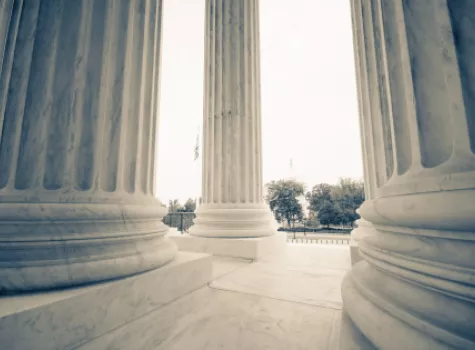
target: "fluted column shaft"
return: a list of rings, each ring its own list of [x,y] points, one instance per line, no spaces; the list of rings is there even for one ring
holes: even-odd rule
[[[204,112],[203,179],[203,204],[197,212],[197,218],[190,234],[204,236],[242,237],[265,236],[275,233],[275,223],[267,206],[263,200],[262,169],[260,82],[259,51],[259,0],[206,0]]]
[[[0,17],[0,90],[0,290],[18,290],[52,288],[117,277],[150,269],[161,265],[173,258],[175,249],[172,243],[164,239],[166,228],[161,221],[163,211],[153,193],[159,83],[162,1],[152,0],[117,1],[61,0],[5,0]]]
[[[428,0],[416,1],[394,0],[352,0],[352,8],[366,186],[369,192],[359,211],[366,223],[359,227],[359,248],[364,260],[355,265],[344,281],[342,289],[344,307],[355,324],[376,347],[382,349],[443,349],[452,348],[475,349],[475,337],[472,326],[475,321],[475,262],[473,252],[475,248],[475,68],[474,60],[475,2],[468,0]]]

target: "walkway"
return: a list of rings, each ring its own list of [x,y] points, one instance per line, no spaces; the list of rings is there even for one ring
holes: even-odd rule
[[[306,349],[333,350],[338,348],[342,306],[340,286],[343,277],[350,266],[349,246],[327,245],[306,245],[288,244],[286,254],[269,256],[259,262],[215,257],[213,268],[214,279],[212,283],[185,296],[127,326],[101,338],[101,344],[95,343],[102,349],[116,349],[213,350],[218,349],[235,350],[283,349]]]

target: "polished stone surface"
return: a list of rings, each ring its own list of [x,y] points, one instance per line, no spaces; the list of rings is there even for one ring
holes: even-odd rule
[[[471,0],[449,1],[375,1],[353,0],[351,4],[365,185],[365,201],[358,210],[362,219],[352,235],[358,245],[358,254],[353,254],[354,262],[359,259],[341,285],[344,309],[356,327],[376,348],[388,350],[411,349],[475,349],[475,235],[475,66],[473,58],[475,51],[475,2]]]
[[[118,350],[185,349],[189,350],[246,349],[259,350],[263,349],[302,350],[312,349],[333,350],[338,349],[342,316],[342,311],[334,305],[341,305],[340,293],[336,290],[331,291],[326,287],[329,264],[335,263],[335,270],[343,272],[350,268],[349,251],[348,247],[339,247],[335,250],[329,246],[313,246],[293,245],[288,247],[288,255],[272,254],[265,257],[261,262],[255,263],[229,258],[213,257],[213,271],[227,271],[215,277],[211,285],[203,287],[173,302],[80,347],[81,350],[112,349]],[[266,278],[267,289],[255,291],[244,290],[239,287],[244,275],[256,275]],[[235,282],[226,291],[217,287],[222,281]],[[319,302],[308,298],[310,290],[318,298]],[[287,271],[283,276],[275,273],[276,269]],[[299,284],[292,287],[295,276],[300,279]],[[322,282],[319,286],[315,283],[320,277]],[[283,286],[286,278],[288,287]],[[301,276],[302,272],[306,273],[307,277]]]
[[[280,252],[286,249],[286,234],[279,232],[272,236],[252,238],[219,238],[197,237],[186,234],[175,233],[168,236],[177,246],[180,251],[190,251],[211,254],[217,256],[222,256],[231,257],[254,260],[260,259],[272,252]]]
[[[217,2],[208,0],[204,2],[206,7],[205,24],[205,45],[203,143],[203,164],[202,205],[195,211],[196,217],[190,231],[190,235],[200,237],[238,238],[265,237],[276,234],[278,227],[273,214],[264,200],[262,169],[262,131],[260,77],[259,12],[259,0],[248,1],[238,0]]]
[[[238,270],[233,273],[213,281],[210,286],[215,289],[237,291],[243,293],[290,301],[340,310],[342,306],[341,297],[341,281],[349,268],[328,267],[328,262],[322,262],[323,267],[318,265],[318,260],[312,257],[309,253],[324,252],[317,257],[322,260],[332,253],[341,257],[348,255],[348,248],[336,249],[316,248],[312,250],[305,247],[290,247],[288,250],[299,251],[301,259],[289,260],[282,256],[282,262],[271,262],[267,261],[257,262]]]
[[[154,194],[155,181],[156,139],[158,124],[162,10],[162,0],[142,1],[35,0],[30,2],[21,0],[0,0],[0,292],[27,292],[75,286],[127,276],[157,268],[171,261],[176,253],[176,246],[166,238],[167,228],[162,221],[166,212]]]
[[[132,349],[143,350],[159,349],[172,350],[182,350],[253,349],[257,350],[266,349],[305,349],[335,349],[338,339],[340,312],[330,309],[323,309],[256,296],[217,290],[205,287],[147,316],[79,348],[83,350],[107,349],[124,350]]]
[[[212,257],[204,254],[180,252],[174,261],[158,269],[127,278],[109,282],[76,288],[42,293],[0,297],[0,349],[17,350],[48,350],[73,349],[114,329],[128,323],[168,304],[174,300],[210,282],[212,278]]]
[[[374,346],[361,332],[353,323],[347,313],[343,311],[341,315],[340,329],[339,344],[338,350],[378,350]],[[395,342],[396,346],[399,342]]]
[[[243,267],[248,266],[254,261],[247,259],[236,258],[217,256],[213,256],[213,280],[226,275]]]

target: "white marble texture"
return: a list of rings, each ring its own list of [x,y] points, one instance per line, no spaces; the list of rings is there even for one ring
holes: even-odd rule
[[[217,256],[213,256],[213,280],[219,277],[221,277],[243,267],[247,266],[252,263],[252,260],[236,258]]]
[[[213,284],[202,288],[160,309],[150,313],[139,319],[113,331],[80,347],[79,350],[127,350],[132,349],[137,350],[168,349],[207,350],[227,349],[234,350],[261,350],[266,349],[299,350],[317,349],[322,350],[338,350],[342,312],[331,307],[316,306],[311,303],[297,302],[288,299],[284,294],[280,300],[264,295],[254,295],[235,289],[225,291],[213,288]],[[301,247],[294,247],[295,253],[283,260],[295,268],[307,264],[298,261],[302,256],[306,262],[324,260],[325,256],[337,255],[333,260],[343,257],[343,253],[332,249],[325,253],[325,246],[311,250]],[[238,260],[240,267],[234,266],[232,271],[220,278],[215,278],[215,282],[224,279],[241,279],[241,273],[252,273],[254,267],[258,268],[260,263],[244,263]],[[306,290],[315,290],[315,286],[309,277],[306,286],[303,281],[299,288],[295,288],[296,294],[306,295]],[[222,270],[221,264],[229,265],[233,259],[213,257],[213,270]],[[315,266],[314,273],[326,274],[325,270]],[[335,290],[335,296],[327,295],[327,299],[336,300],[340,294]],[[278,256],[267,260],[268,264],[276,263]],[[274,283],[274,289],[282,288],[280,283]],[[339,264],[349,267],[348,260]],[[286,282],[290,285],[294,282],[290,279]],[[346,255],[350,254],[346,246]]]
[[[338,347],[340,311],[318,308],[256,296],[216,290],[205,287],[179,300],[126,326],[78,348],[78,350],[130,350],[150,350],[154,349],[175,350],[215,350],[219,349],[254,350],[273,349],[292,350],[325,349],[332,350]]]
[[[475,349],[475,261],[474,257],[475,245],[475,60],[475,2],[470,0],[450,1],[379,1],[351,0],[361,131],[364,160],[366,199],[360,208],[361,224],[353,233],[358,244],[361,261],[355,264],[341,286],[344,308],[354,324],[375,347],[381,349]]]
[[[280,264],[285,264],[288,269],[292,270],[307,271],[311,272],[318,268],[341,270],[345,271],[351,268],[350,256],[348,252],[348,246],[334,245],[298,245],[288,244],[284,255],[280,256],[276,254],[267,256],[262,259],[262,261],[273,261]]]
[[[339,346],[334,350],[377,350],[361,332],[353,323],[350,318],[346,313],[347,312],[342,312],[341,317],[340,327]]]
[[[272,252],[280,252],[286,249],[286,233],[276,233],[275,235],[266,237],[250,238],[219,238],[197,237],[186,234],[175,234],[169,235],[170,239],[175,242],[179,250],[184,251],[190,251],[210,254],[218,256],[222,256],[253,260],[257,260],[262,258]]]
[[[359,245],[358,244],[361,239],[374,231],[371,223],[363,219],[356,220],[355,227],[352,231],[349,246],[350,244],[351,260],[351,264],[354,265],[363,259],[359,249]],[[357,210],[358,214],[360,214],[360,210]],[[365,197],[369,199],[371,197]]]
[[[341,282],[350,267],[347,261],[349,253],[348,247],[341,247],[341,249],[335,249],[324,247],[304,247],[293,246],[286,249],[291,253],[287,256],[280,254],[276,254],[256,263],[239,269],[232,273],[212,281],[211,287],[222,290],[237,291],[242,293],[263,296],[275,299],[290,301],[339,310],[342,308],[341,293]],[[331,263],[324,262],[327,257],[330,261],[341,260],[339,266],[330,267]]]
[[[160,72],[162,0],[125,1],[45,0],[26,2],[19,0],[1,0],[0,6],[0,292],[43,290],[66,287],[116,278],[160,267],[173,259],[177,248],[166,238],[167,228],[161,221],[165,213],[154,193],[154,182]]]
[[[261,109],[259,39],[259,0],[242,0],[216,1],[206,0],[205,59],[205,67],[203,135],[203,162],[202,205],[197,209],[194,224],[190,229],[190,235],[202,237],[243,238],[271,236],[277,232],[278,226],[268,206],[263,199]]]
[[[159,269],[110,282],[52,292],[0,297],[0,349],[11,350],[50,350],[73,349],[118,327],[166,305],[172,301],[210,282],[212,278],[212,257],[204,254],[180,252],[175,260]]]

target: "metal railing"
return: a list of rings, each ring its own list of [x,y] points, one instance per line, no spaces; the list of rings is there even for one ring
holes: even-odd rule
[[[350,238],[345,238],[337,237],[339,238],[323,237],[299,237],[295,238],[291,237],[287,237],[287,242],[289,243],[310,244],[322,244],[343,245],[348,245],[350,242]]]
[[[321,244],[344,245],[348,245],[350,241],[350,236],[346,237],[341,237],[321,236],[313,234],[305,235],[305,237],[294,237],[292,233],[289,232],[287,238],[287,243],[310,244]],[[170,212],[163,218],[163,222],[168,226],[172,228],[177,228],[177,230],[183,233],[188,232],[189,228],[193,225],[193,219],[195,218],[195,214],[192,212]]]
[[[188,232],[189,228],[193,225],[193,219],[195,218],[195,214],[192,212],[169,212],[163,219],[164,224],[170,227],[175,228],[183,233]]]

